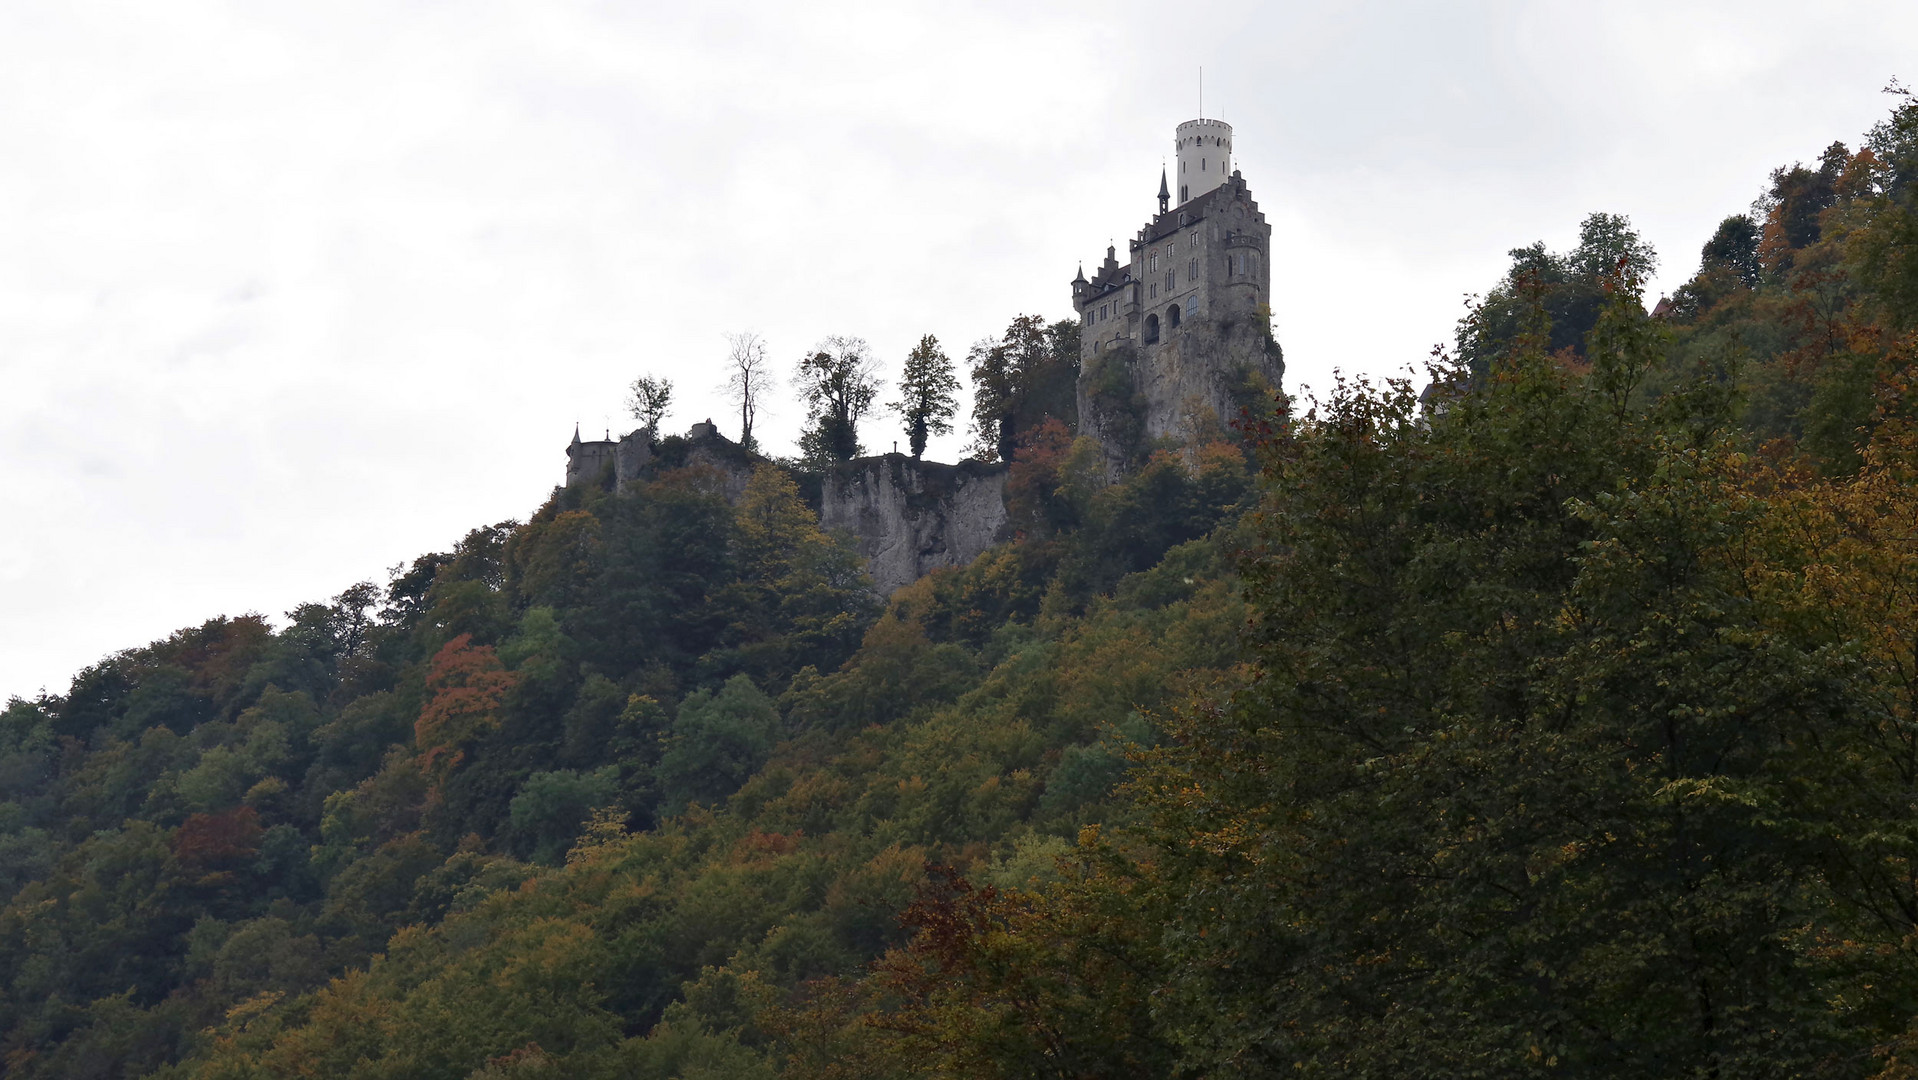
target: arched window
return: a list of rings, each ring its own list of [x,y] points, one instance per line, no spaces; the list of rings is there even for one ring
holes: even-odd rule
[[[1179,305],[1175,304],[1170,306],[1167,312],[1167,323],[1169,328],[1174,329],[1179,328],[1181,321],[1181,310]]]
[[[1155,313],[1147,316],[1144,329],[1144,343],[1149,344],[1155,343],[1159,340],[1160,332],[1160,319]]]

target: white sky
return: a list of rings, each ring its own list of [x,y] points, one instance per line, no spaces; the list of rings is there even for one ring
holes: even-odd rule
[[[1562,250],[1589,210],[1627,213],[1665,257],[1657,291],[1684,280],[1717,219],[1748,206],[1771,168],[1857,138],[1889,110],[1888,79],[1918,80],[1918,5],[1903,3],[704,4],[537,2],[127,2],[15,0],[0,11],[0,696],[56,690],[82,665],[220,613],[278,613],[455,541],[471,526],[531,513],[561,476],[571,428],[620,428],[624,384],[648,371],[676,381],[675,430],[709,416],[738,434],[715,387],[726,331],[761,332],[783,368],[826,333],[863,335],[892,371],[919,334],[936,333],[955,357],[1021,312],[1069,316],[1069,279],[1146,219],[1175,124],[1198,113],[1197,68],[1206,67],[1205,113],[1235,124],[1236,161],[1274,226],[1275,307],[1291,387],[1326,384],[1333,369],[1390,374],[1449,338],[1463,295],[1494,282],[1510,248],[1539,238]],[[801,412],[782,402],[759,425],[774,450],[790,450]],[[903,437],[882,417],[864,431],[875,450]]]

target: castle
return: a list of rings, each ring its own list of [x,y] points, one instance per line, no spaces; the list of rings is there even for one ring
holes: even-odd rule
[[[1195,119],[1178,125],[1175,134],[1176,203],[1171,178],[1162,168],[1157,211],[1130,241],[1127,262],[1120,264],[1113,246],[1090,281],[1081,267],[1070,288],[1081,329],[1077,393],[1078,433],[1098,438],[1116,475],[1154,446],[1204,439],[1222,431],[1243,406],[1279,387],[1284,361],[1270,330],[1270,228],[1232,162],[1233,128],[1218,119]],[[918,461],[896,453],[848,462],[822,480],[819,502],[822,527],[850,532],[879,590],[886,594],[939,567],[963,565],[1005,537],[1005,466],[970,461],[954,466]],[[616,491],[642,476],[655,457],[655,432],[645,428],[617,440],[581,441],[577,429],[567,452],[566,485],[611,481]],[[735,499],[756,458],[722,436],[708,420],[675,445],[675,457],[713,469]]]
[[[1117,464],[1140,444],[1162,439],[1190,440],[1203,436],[1205,427],[1229,422],[1256,387],[1277,388],[1283,375],[1283,357],[1270,333],[1270,228],[1239,173],[1231,168],[1232,126],[1211,118],[1180,123],[1175,131],[1177,202],[1162,169],[1158,211],[1129,243],[1128,261],[1120,264],[1113,246],[1091,280],[1081,270],[1072,283],[1073,302],[1082,326],[1078,409],[1080,431],[1100,438]]]

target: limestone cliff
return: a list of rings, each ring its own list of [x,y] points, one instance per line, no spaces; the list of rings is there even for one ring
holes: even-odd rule
[[[1006,474],[1004,467],[971,461],[950,465],[914,460],[899,453],[847,462],[825,478],[821,493],[821,526],[829,530],[843,529],[852,535],[879,592],[886,595],[937,568],[965,565],[1004,538],[1007,517],[1003,498]]]
[[[1255,397],[1280,385],[1284,368],[1282,355],[1259,316],[1192,318],[1149,347],[1122,345],[1095,354],[1083,363],[1076,393],[1081,433],[1100,439],[1115,469],[1134,462],[1158,440],[1193,441],[1224,430]]]

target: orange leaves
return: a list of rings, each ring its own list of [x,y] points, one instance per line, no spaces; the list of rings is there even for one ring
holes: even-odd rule
[[[425,684],[430,695],[415,724],[415,740],[421,771],[441,777],[461,762],[467,744],[499,726],[498,711],[515,682],[515,675],[505,669],[491,646],[473,646],[470,634],[460,634],[441,648],[432,660]]]
[[[793,853],[798,849],[804,837],[803,829],[792,833],[764,832],[756,828],[750,831],[734,845],[733,854],[735,862],[746,863],[775,858]]]
[[[171,844],[173,854],[184,864],[197,870],[227,867],[256,856],[263,831],[253,807],[242,806],[223,814],[193,814],[174,832]]]
[[[220,814],[194,814],[173,832],[170,844],[171,851],[187,877],[200,887],[218,887],[232,884],[242,870],[257,857],[263,831],[255,811],[251,806],[243,806]]]
[[[1763,225],[1758,251],[1758,257],[1762,266],[1769,272],[1776,273],[1789,266],[1792,252],[1792,246],[1787,236],[1783,218],[1783,206],[1773,206],[1769,212]]]
[[[1022,532],[1046,536],[1065,523],[1071,511],[1060,503],[1059,492],[1060,472],[1072,447],[1073,435],[1057,418],[1048,417],[1037,428],[1022,437],[1013,456],[1007,479],[1005,499],[1011,519]]]

